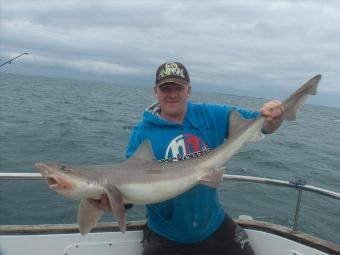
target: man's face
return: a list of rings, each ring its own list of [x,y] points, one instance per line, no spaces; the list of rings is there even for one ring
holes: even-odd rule
[[[191,89],[190,85],[181,86],[175,83],[168,83],[161,86],[155,86],[154,89],[155,95],[160,105],[161,109],[161,114],[167,117],[175,118],[180,116],[184,117],[186,110],[187,99],[188,99]]]

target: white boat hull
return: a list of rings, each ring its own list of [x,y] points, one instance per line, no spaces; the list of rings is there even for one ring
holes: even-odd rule
[[[76,225],[52,228],[53,225],[41,227],[37,226],[31,229],[22,228],[21,234],[19,228],[14,227],[2,228],[0,232],[0,255],[16,255],[20,254],[35,255],[99,255],[118,255],[122,254],[127,255],[138,255],[142,254],[142,227],[144,223],[139,222],[129,226],[133,230],[129,230],[124,234],[118,231],[117,226],[107,225],[101,227],[101,232],[90,233],[85,236],[83,236],[78,233],[69,233],[76,231]],[[261,255],[321,255],[340,254],[340,248],[339,246],[317,238],[301,233],[295,233],[289,232],[288,228],[272,224],[253,221],[237,221],[246,230],[255,253]],[[114,229],[114,231],[107,232],[108,228]],[[45,232],[43,235],[37,232]]]

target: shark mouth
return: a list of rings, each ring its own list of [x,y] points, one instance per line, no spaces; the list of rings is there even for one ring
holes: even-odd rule
[[[49,175],[45,177],[48,184],[51,188],[61,184],[59,180],[54,176],[50,175]]]
[[[73,189],[75,185],[72,180],[71,180],[65,176],[55,173],[51,173],[53,174],[46,175],[45,178],[48,184],[49,188],[54,189],[67,190],[71,190]]]
[[[48,184],[49,188],[52,189],[58,189],[63,188],[62,182],[58,178],[55,174],[51,174],[46,176],[45,175],[45,179]]]

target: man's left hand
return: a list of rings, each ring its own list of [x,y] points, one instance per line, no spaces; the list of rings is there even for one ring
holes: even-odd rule
[[[278,129],[281,124],[283,120],[284,106],[282,102],[277,100],[273,100],[264,104],[262,108],[260,110],[261,115],[265,118],[265,121],[262,128],[263,132],[267,134],[273,133],[276,129]]]

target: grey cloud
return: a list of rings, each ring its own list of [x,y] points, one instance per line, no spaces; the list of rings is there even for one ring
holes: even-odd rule
[[[124,80],[119,75],[131,74],[132,77],[126,78],[129,82],[148,83],[153,80],[152,76],[157,65],[167,60],[179,60],[187,65],[193,80],[198,84],[212,84],[218,90],[232,90],[259,96],[262,90],[267,90],[268,96],[276,90],[285,90],[288,84],[293,84],[319,73],[324,73],[323,85],[326,91],[340,92],[338,73],[340,52],[340,32],[338,27],[340,16],[340,3],[336,1],[217,1],[213,2],[193,1],[50,1],[13,1],[7,2],[1,1],[1,55],[2,59],[22,50],[30,52],[32,56],[23,62],[27,66],[39,68],[47,67],[63,70],[73,70],[82,74],[111,75],[111,79]]]

